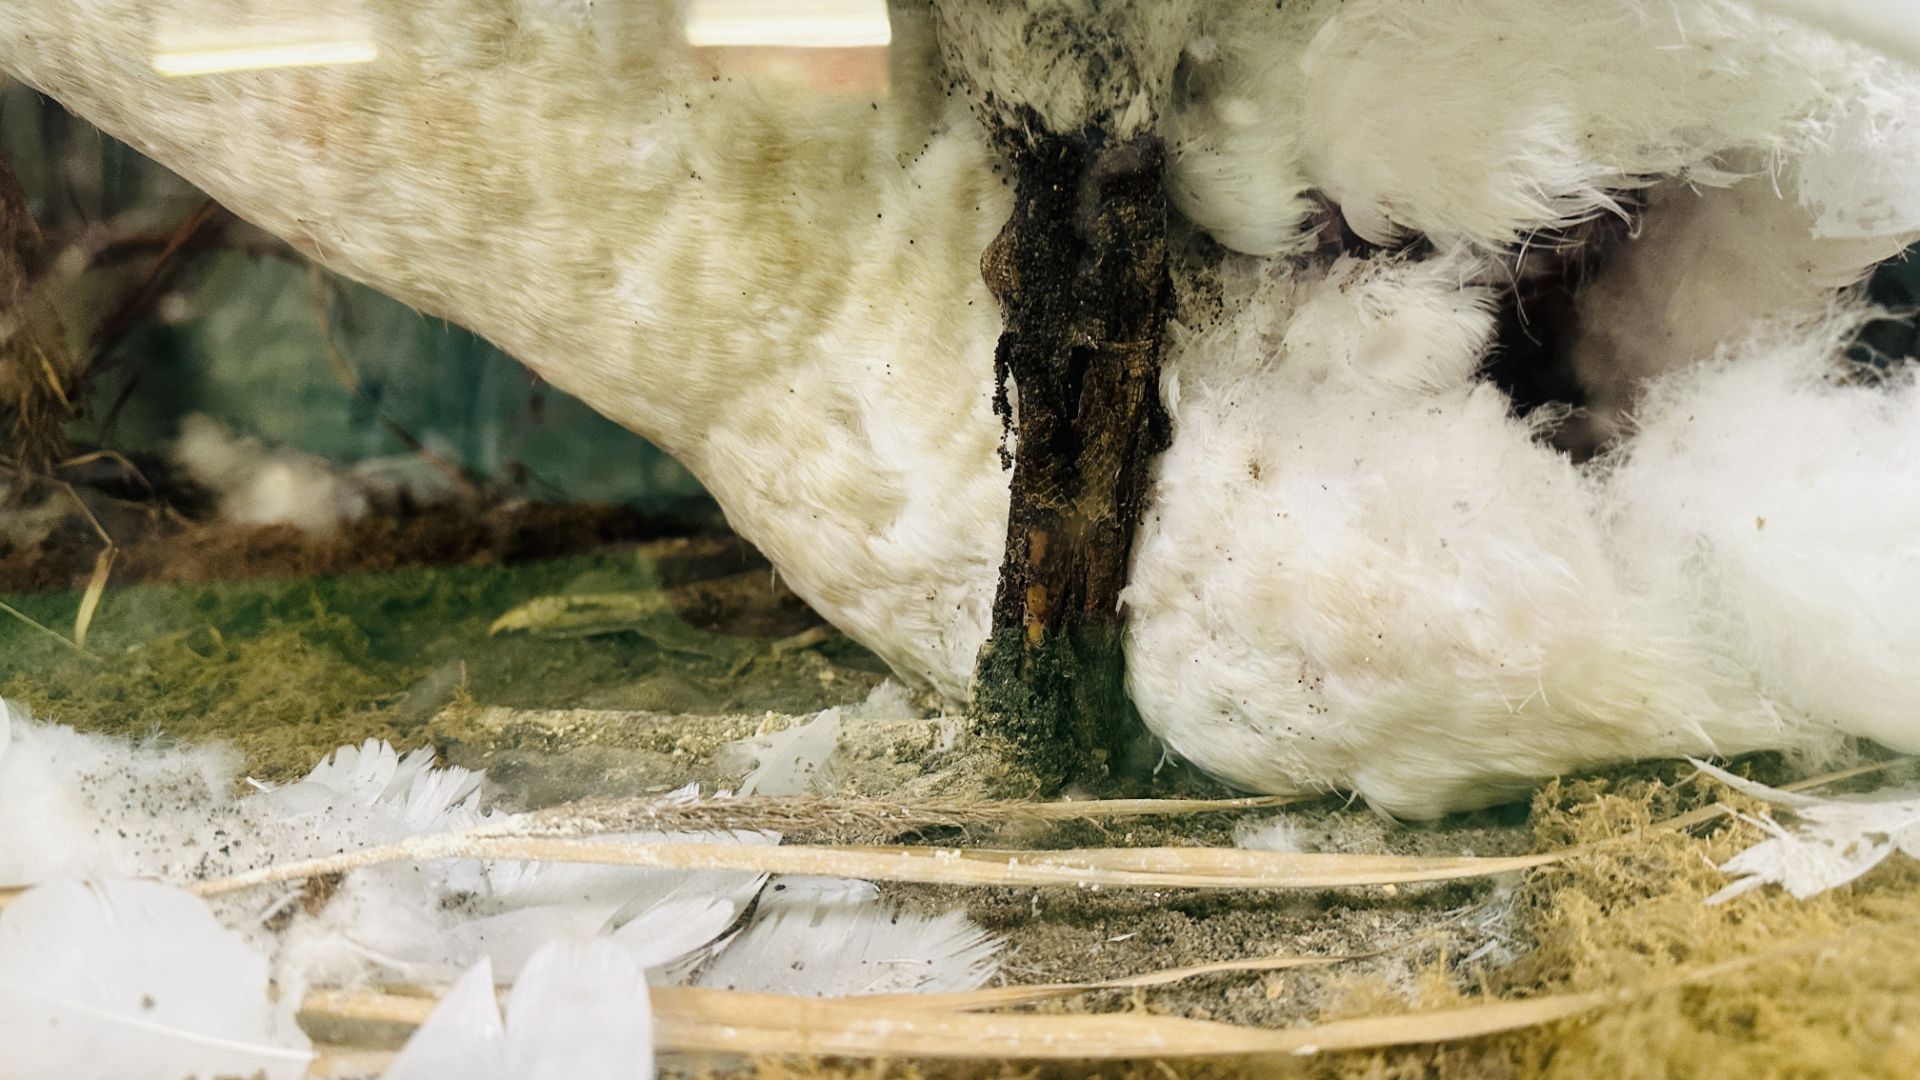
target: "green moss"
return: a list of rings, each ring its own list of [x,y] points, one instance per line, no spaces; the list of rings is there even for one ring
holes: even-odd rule
[[[0,694],[30,703],[36,712],[86,730],[130,736],[153,734],[195,742],[225,741],[244,750],[252,774],[278,780],[301,774],[335,746],[372,736],[412,742],[385,717],[396,685],[404,685],[407,668],[377,660],[368,651],[366,638],[351,621],[318,608],[311,621],[272,624],[247,637],[230,637],[212,626],[166,634],[134,650],[111,656],[94,665],[75,661],[46,672],[15,671],[0,684]]]
[[[462,693],[478,704],[539,708],[584,707],[692,712],[805,710],[859,699],[876,678],[877,662],[845,639],[832,639],[814,656],[763,657],[768,642],[711,635],[712,650],[666,649],[643,634],[557,639],[487,633],[496,616],[533,598],[559,592],[656,588],[652,564],[627,551],[517,565],[419,569],[304,579],[259,579],[201,584],[141,584],[110,591],[91,627],[92,660],[0,614],[0,694],[26,702],[41,714],[86,730],[230,743],[244,750],[251,775],[275,780],[301,774],[335,746],[377,736],[404,748],[432,740],[427,721]],[[80,596],[70,592],[5,598],[25,614],[55,629],[70,627]],[[740,677],[742,656],[755,658],[749,678]],[[686,626],[675,640],[707,634]]]

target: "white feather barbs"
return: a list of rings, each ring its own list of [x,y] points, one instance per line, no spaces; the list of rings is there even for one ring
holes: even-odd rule
[[[129,744],[36,722],[11,703],[0,703],[0,886],[30,886],[0,911],[0,1080],[83,1077],[171,1080],[263,1071],[273,1080],[303,1075],[310,1054],[291,1011],[309,987],[459,982],[395,1067],[398,1077],[567,1075],[585,1080],[625,1080],[652,1075],[646,982],[721,979],[736,988],[829,996],[863,989],[972,989],[993,975],[996,944],[958,914],[932,917],[894,909],[861,883],[782,882],[742,933],[723,938],[768,882],[756,871],[682,871],[449,859],[363,867],[338,878],[324,902],[314,903],[295,885],[205,900],[181,888],[125,879],[150,876],[183,882],[472,827],[488,820],[482,776],[375,742],[339,749],[297,784],[234,798],[236,759],[225,751]],[[628,836],[634,840],[777,844],[771,833]],[[504,1017],[492,1009],[494,979],[515,983]],[[482,1059],[493,1072],[462,1071]]]

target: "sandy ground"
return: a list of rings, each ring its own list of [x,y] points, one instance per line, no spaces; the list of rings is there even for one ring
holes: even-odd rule
[[[1503,919],[1511,882],[1480,882],[1288,893],[1041,890],[886,885],[883,892],[911,906],[935,912],[958,907],[1004,940],[1003,975],[1008,983],[1098,981],[1159,969],[1284,954],[1357,957],[1337,970],[1342,979],[1371,974],[1412,991],[1417,974],[1447,956],[1485,965],[1510,958]],[[510,800],[528,809],[596,795],[655,795],[696,780],[709,790],[735,787],[743,773],[716,765],[713,754],[727,742],[786,727],[794,718],[778,714],[689,715],[639,712],[493,709],[443,715],[431,725],[433,743],[455,764],[486,769]],[[1404,854],[1515,854],[1530,850],[1531,835],[1519,810],[1456,816],[1435,825],[1410,829],[1330,799],[1272,810],[1102,822],[1029,823],[902,834],[855,833],[827,828],[789,835],[791,841],[924,843],[1038,850],[1102,846],[1228,846],[1237,831],[1281,819],[1308,850]],[[846,720],[842,728],[839,794],[908,798],[933,790],[945,796],[984,795],[950,779],[970,772],[964,751],[943,750],[950,722],[931,717],[911,720]],[[1088,996],[1069,1007],[1108,1008],[1123,1000],[1175,1015],[1268,1025],[1302,1021],[1318,1012],[1325,975],[1294,973],[1208,977],[1165,989]],[[1185,769],[1164,769],[1156,788],[1169,795],[1231,794]]]

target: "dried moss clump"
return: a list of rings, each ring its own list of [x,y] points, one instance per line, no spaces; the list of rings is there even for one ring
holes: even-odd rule
[[[665,541],[643,548],[500,566],[426,567],[310,578],[249,577],[242,580],[112,586],[93,619],[87,658],[55,638],[71,628],[82,597],[77,592],[3,595],[1,599],[54,634],[0,611],[0,695],[26,702],[45,717],[92,732],[226,742],[244,751],[249,773],[264,778],[297,777],[337,745],[384,737],[402,748],[446,740],[460,718],[442,713],[464,691],[479,705],[531,708],[596,708],[708,714],[778,709],[804,712],[861,700],[879,679],[878,661],[837,635],[782,653],[782,638],[816,621],[798,601],[763,574],[733,572],[744,550]],[[603,635],[552,637],[488,633],[495,618],[539,596],[625,591],[661,600],[655,623]]]
[[[1620,1001],[1571,1021],[1468,1042],[1293,1059],[1092,1063],[934,1062],[873,1065],[842,1062],[764,1062],[757,1071],[762,1080],[1078,1077],[1126,1078],[1299,1076],[1337,1080],[1719,1080],[1909,1077],[1920,1054],[1920,973],[1911,956],[1920,931],[1920,868],[1889,864],[1851,886],[1805,902],[1769,888],[1714,907],[1705,900],[1728,882],[1716,865],[1759,838],[1757,829],[1730,819],[1696,833],[1659,829],[1657,823],[1716,800],[1755,810],[1745,798],[1688,777],[1684,765],[1633,767],[1612,778],[1552,784],[1534,801],[1529,826],[1538,850],[1593,845],[1568,861],[1530,874],[1494,902],[1509,904],[1510,961],[1440,959],[1408,981],[1375,974],[1328,978],[1320,990],[1319,1020],[1389,1015],[1483,1002],[1592,991],[1620,993]]]
[[[1595,850],[1529,876],[1515,896],[1512,925],[1521,956],[1499,971],[1424,985],[1419,1007],[1442,1007],[1487,995],[1506,999],[1552,993],[1647,988],[1645,993],[1574,1022],[1463,1045],[1351,1056],[1312,1068],[1315,1075],[1351,1077],[1517,1078],[1655,1080],[1911,1076],[1920,1054],[1920,968],[1914,964],[1913,942],[1920,939],[1920,869],[1890,864],[1853,885],[1804,902],[1776,889],[1756,890],[1720,906],[1705,901],[1729,881],[1716,866],[1760,837],[1755,827],[1730,821],[1702,836],[1651,827],[1700,801],[1709,785],[1637,780],[1617,784],[1595,781],[1551,785],[1536,798],[1531,825],[1540,849],[1595,843]],[[1723,800],[1749,806],[1741,797],[1720,789]]]
[[[393,688],[404,676],[398,666],[380,661],[369,653],[367,638],[350,620],[317,607],[310,622],[272,624],[251,637],[230,640],[213,627],[170,633],[129,652],[106,656],[98,664],[68,663],[57,680],[17,673],[0,685],[0,695],[26,701],[37,711],[86,730],[137,737],[152,735],[192,742],[224,741],[243,751],[251,775],[272,780],[296,779],[334,748],[370,737],[387,739],[402,747],[422,742],[421,732],[398,730],[387,707],[394,702]]]

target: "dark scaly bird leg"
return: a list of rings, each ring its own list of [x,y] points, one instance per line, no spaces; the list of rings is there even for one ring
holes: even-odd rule
[[[1169,298],[1162,146],[1149,135],[1117,142],[1098,130],[1053,135],[1034,123],[1000,137],[1016,173],[1014,214],[983,259],[983,273],[1007,317],[996,355],[997,371],[1017,390],[1017,409],[1002,394],[997,401],[1014,432],[1009,528],[990,638],[978,662],[974,709],[986,732],[1010,741],[1020,760],[1047,787],[1104,773],[1137,728],[1124,688],[1120,594],[1126,583],[1132,539],[1143,510],[1150,459],[1167,445],[1169,424],[1158,393]]]

